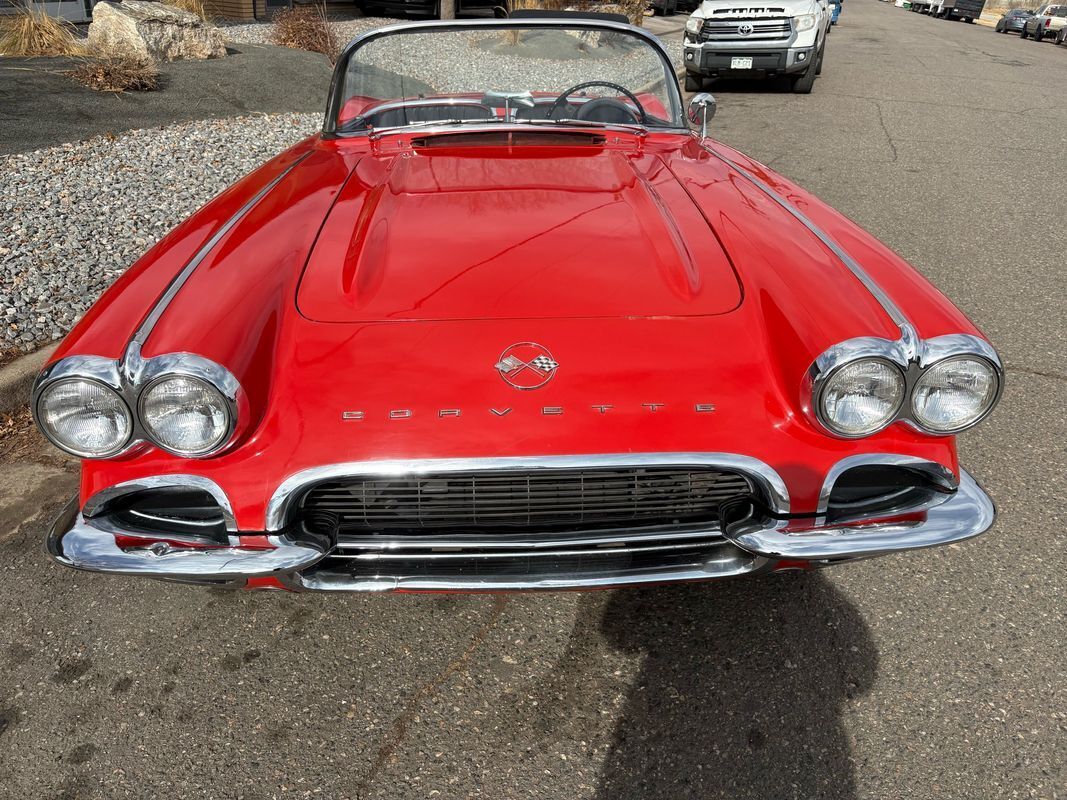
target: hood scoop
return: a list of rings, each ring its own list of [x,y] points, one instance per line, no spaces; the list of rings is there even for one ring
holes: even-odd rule
[[[615,148],[528,147],[447,149],[435,145],[399,155],[361,158],[328,214],[309,257],[296,299],[303,316],[320,322],[361,322],[499,319],[676,317],[727,313],[741,302],[741,288],[732,265],[701,211],[659,157]],[[465,141],[481,133],[427,137],[427,141]],[[541,145],[549,134],[533,132],[529,139]],[[503,131],[490,133],[508,140],[513,134]],[[579,132],[577,142],[593,138]]]
[[[606,140],[604,135],[595,133],[575,131],[519,131],[495,131],[469,131],[439,134],[415,138],[411,143],[416,150],[432,148],[451,147],[498,146],[504,147],[527,146],[555,147],[560,146],[603,146]]]

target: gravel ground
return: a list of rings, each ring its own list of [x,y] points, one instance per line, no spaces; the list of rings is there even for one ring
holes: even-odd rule
[[[214,195],[283,148],[318,128],[319,114],[268,115],[192,122],[144,129],[0,157],[0,323],[4,324],[1,342],[28,350],[64,335],[104,289],[158,239]],[[562,87],[599,77],[636,87],[646,79],[649,63],[644,53],[602,48],[606,54],[596,60],[572,57],[570,36],[532,43],[533,53],[555,54],[555,59],[532,58],[485,50],[485,34],[469,34],[471,57],[491,67],[499,88]],[[454,37],[423,36],[418,58],[403,66],[403,73],[428,81],[440,91],[469,90],[483,86],[470,84],[470,59],[456,59]],[[244,42],[268,41],[270,23],[228,26],[230,38]],[[396,20],[364,18],[333,23],[345,37]],[[440,43],[443,51],[432,54],[430,45]],[[212,168],[204,170],[205,153]]]
[[[279,114],[192,122],[158,129],[135,130],[117,137],[95,137],[84,142],[0,157],[0,318],[3,322],[3,340],[27,349],[63,335],[106,287],[143,253],[183,219],[224,188],[278,152],[317,129],[321,119],[319,114]]]
[[[577,53],[553,53],[552,43],[539,42],[534,47],[541,48],[546,55],[560,55],[562,60],[532,59],[536,51],[529,52],[527,57],[510,57],[505,53],[495,53],[494,69],[505,68],[506,72],[520,79],[514,86],[498,87],[503,90],[538,85],[551,88],[559,84],[573,85],[584,80],[607,79],[631,85],[635,83],[626,76],[633,71],[632,65],[649,67],[647,61],[632,56],[603,58],[593,64],[590,57],[596,57],[596,48],[583,52],[580,59]],[[418,55],[404,71],[427,82],[441,91],[463,91],[469,88],[471,63],[482,63],[490,56],[485,50],[472,52],[468,58],[455,58],[455,35],[426,34],[417,36],[421,41],[411,50]],[[224,35],[232,43],[271,44],[272,22],[221,24]],[[367,30],[404,21],[390,18],[368,17],[330,22],[340,42],[347,42]],[[677,68],[683,64],[681,47],[670,47],[669,52]],[[369,57],[370,62],[395,60],[397,55],[390,45],[382,45],[390,50],[389,57]],[[484,32],[465,35],[473,47],[486,38]],[[643,83],[648,77],[636,81]]]
[[[230,42],[257,44],[270,44],[273,24],[269,22],[237,23],[222,22],[217,24],[222,30],[224,37]],[[337,36],[339,42],[347,42],[363,32],[374,28],[397,23],[403,20],[378,17],[365,17],[356,19],[335,21],[330,23]]]
[[[501,91],[522,91],[529,90],[560,91],[591,80],[609,81],[638,91],[663,75],[661,62],[652,49],[626,34],[616,36],[602,34],[599,43],[585,42],[563,31],[528,31],[519,43],[509,43],[504,32],[470,32],[408,34],[401,49],[388,39],[375,40],[359,51],[360,62],[379,71],[390,70],[403,78],[400,82],[379,89],[377,77],[371,76],[368,87],[352,86],[352,93],[390,96],[382,92],[411,93],[405,88],[411,77],[423,82],[437,92],[474,92],[489,88]]]

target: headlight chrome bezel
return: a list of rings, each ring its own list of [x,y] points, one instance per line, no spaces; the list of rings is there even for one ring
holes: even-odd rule
[[[147,444],[179,457],[195,459],[212,457],[226,450],[235,440],[243,409],[247,412],[247,403],[239,382],[227,369],[204,357],[189,353],[174,353],[143,359],[136,352],[122,361],[96,356],[71,356],[53,363],[40,375],[35,383],[31,407],[37,428],[57,447],[80,458],[89,459],[114,458]],[[59,381],[82,379],[99,383],[117,393],[124,403],[132,423],[130,435],[121,447],[102,455],[87,455],[76,453],[57,442],[49,435],[39,413],[39,403],[45,391]],[[223,397],[227,419],[226,434],[216,446],[198,453],[176,451],[156,440],[142,420],[141,396],[148,388],[166,378],[181,376],[195,378],[212,386]]]
[[[955,435],[978,424],[988,416],[998,404],[1004,385],[1004,371],[996,351],[985,339],[968,334],[951,334],[916,342],[903,339],[895,341],[873,337],[860,337],[834,345],[816,359],[809,370],[803,391],[802,403],[806,412],[822,430],[839,439],[857,439],[875,435],[899,421],[926,435],[940,437]],[[901,369],[905,382],[904,400],[897,412],[887,423],[868,433],[852,434],[838,430],[824,415],[822,404],[823,393],[830,378],[846,365],[863,359],[881,359]],[[971,358],[987,363],[997,383],[992,400],[980,415],[966,424],[949,430],[938,430],[925,426],[913,413],[913,392],[926,371],[952,359],[961,357]]]
[[[68,374],[55,377],[35,393],[32,405],[32,415],[39,430],[48,441],[62,451],[79,458],[88,459],[98,459],[112,457],[126,450],[134,437],[137,426],[137,419],[121,390],[99,375],[81,374]],[[78,383],[95,385],[114,395],[125,414],[127,425],[126,435],[119,443],[110,449],[94,453],[76,449],[61,441],[43,421],[43,404],[47,392],[65,384]]]
[[[186,458],[207,458],[220,452],[232,442],[239,415],[239,404],[240,386],[236,379],[228,370],[203,357],[188,353],[176,353],[159,356],[145,361],[139,375],[137,391],[137,421],[147,440],[157,447],[173,455]],[[164,380],[173,377],[186,377],[200,380],[216,389],[223,399],[227,416],[227,432],[219,444],[201,452],[185,452],[172,448],[160,441],[143,421],[142,404],[146,392]]]
[[[881,356],[869,355],[843,361],[835,365],[818,383],[816,394],[813,397],[816,413],[821,423],[839,437],[849,439],[864,438],[875,434],[892,424],[899,416],[901,409],[909,402],[909,388],[905,373],[898,363]],[[834,380],[845,368],[862,363],[872,363],[886,365],[899,381],[900,397],[895,404],[891,413],[879,424],[866,430],[858,432],[847,431],[839,427],[830,419],[825,407],[826,392],[832,385]]]
[[[944,357],[925,366],[912,389],[908,399],[909,423],[923,431],[937,435],[952,435],[966,430],[979,423],[988,416],[997,405],[1003,384],[998,365],[982,355],[975,353],[956,353]],[[927,422],[922,421],[915,405],[915,390],[919,388],[920,383],[931,371],[949,362],[967,360],[983,364],[987,367],[992,375],[994,383],[993,393],[988,403],[975,417],[963,424],[950,427],[935,427]]]

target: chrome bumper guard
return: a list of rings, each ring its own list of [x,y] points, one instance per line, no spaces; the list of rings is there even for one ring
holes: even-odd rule
[[[810,561],[830,561],[863,558],[954,543],[980,535],[991,527],[995,519],[995,507],[988,495],[965,470],[961,470],[958,489],[949,499],[924,511],[921,519],[909,519],[904,516],[875,523],[820,527],[803,530],[791,530],[785,520],[771,526],[766,519],[751,516],[724,524],[724,536],[742,549],[765,558]]]
[[[161,542],[143,548],[125,549],[118,546],[115,536],[127,533],[108,524],[107,519],[87,519],[79,512],[76,497],[65,508],[52,527],[47,542],[49,552],[57,562],[76,569],[116,574],[133,575],[188,582],[230,582],[262,577],[277,577],[311,566],[325,555],[325,550],[313,544],[296,542],[285,535],[269,535],[266,540],[274,549],[242,547],[238,537],[230,537],[231,547],[191,548],[171,546]]]
[[[990,528],[996,515],[992,501],[968,473],[961,470],[959,488],[950,498],[912,518],[900,517],[873,523],[791,529],[789,520],[751,514],[724,523],[714,534],[721,537],[722,545],[706,562],[656,571],[632,571],[594,576],[544,576],[498,575],[419,577],[351,577],[314,568],[318,562],[337,553],[331,545],[314,541],[298,541],[284,531],[265,535],[267,548],[243,546],[239,536],[231,536],[229,547],[193,548],[159,542],[137,549],[120,548],[115,537],[129,533],[111,524],[106,516],[87,519],[80,513],[76,498],[68,504],[54,524],[48,538],[48,550],[56,561],[72,568],[116,574],[136,575],[183,582],[243,585],[247,579],[274,577],[287,587],[299,591],[493,591],[577,589],[707,580],[772,570],[778,561],[808,561],[816,565],[949,544],[977,536]]]

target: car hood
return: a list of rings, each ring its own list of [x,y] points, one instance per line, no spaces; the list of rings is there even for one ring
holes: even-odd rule
[[[298,292],[297,305],[304,317],[321,322],[357,322],[543,318],[684,317],[722,314],[738,307],[743,294],[734,268],[704,216],[661,160],[606,148],[480,148],[415,151],[392,157],[367,156],[359,161],[329,212],[311,253]]]

